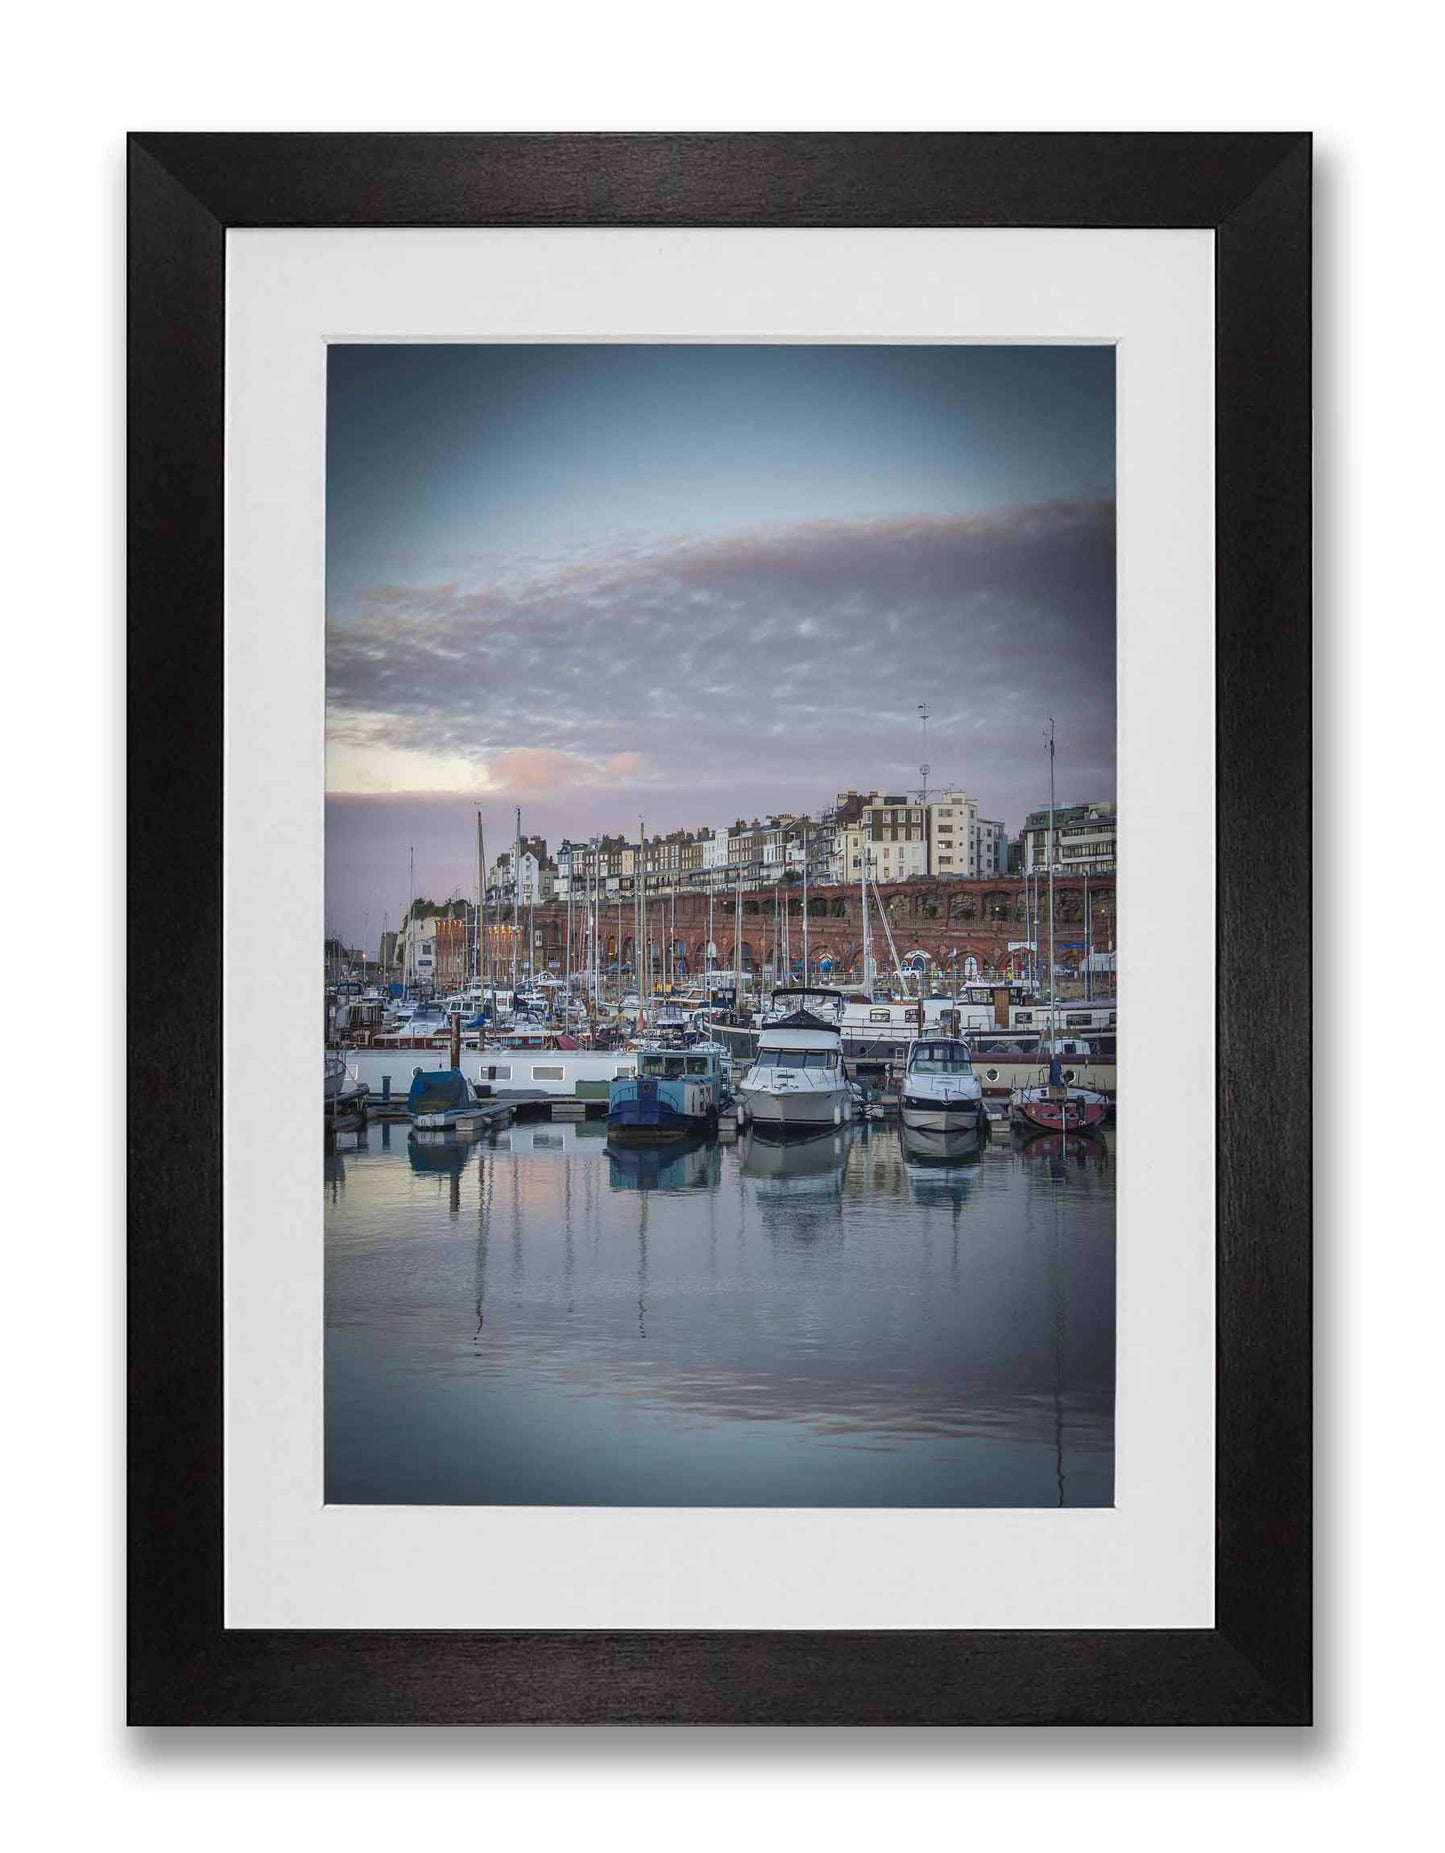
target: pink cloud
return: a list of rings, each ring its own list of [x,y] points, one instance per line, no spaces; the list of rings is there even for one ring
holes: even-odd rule
[[[489,788],[521,794],[537,794],[573,788],[590,782],[595,775],[594,765],[581,755],[561,749],[522,747],[507,750],[490,759],[487,765]]]

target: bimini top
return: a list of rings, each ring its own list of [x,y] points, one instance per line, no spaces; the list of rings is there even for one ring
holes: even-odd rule
[[[794,1051],[804,1049],[837,1051],[841,1046],[841,1036],[837,1025],[824,1022],[804,1012],[798,1012],[781,1022],[769,1025],[759,1033],[759,1051]]]
[[[766,1024],[761,1033],[765,1036],[770,1036],[776,1031],[822,1031],[837,1034],[837,1024],[808,1011],[800,1009]]]

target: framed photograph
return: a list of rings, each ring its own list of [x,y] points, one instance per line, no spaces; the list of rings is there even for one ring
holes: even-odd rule
[[[1309,1723],[1310,1702],[1310,1036],[1310,146],[1308,136],[138,136],[130,144],[130,1716],[135,1723]]]

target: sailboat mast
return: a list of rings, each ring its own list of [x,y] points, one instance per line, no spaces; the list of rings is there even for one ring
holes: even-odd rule
[[[514,845],[512,863],[513,889],[513,925],[511,959],[511,982],[514,998],[517,988],[520,921],[520,807],[515,811]]]
[[[809,948],[808,893],[808,877],[809,855],[808,832],[804,829],[803,886],[802,943],[805,985],[810,982]]]
[[[876,976],[873,964],[868,906],[867,883],[871,861],[871,848],[865,845],[862,852],[860,872],[860,890],[862,906],[862,939],[863,981],[871,999]]]
[[[1089,866],[1086,862],[1084,869],[1084,888],[1083,892],[1084,912],[1084,948],[1085,1002],[1091,1002],[1092,985],[1091,962],[1092,955],[1089,898]]]
[[[739,864],[735,909],[735,1009],[742,1009],[742,974],[743,970],[742,955],[742,900],[743,888],[741,866]]]
[[[1055,976],[1054,901],[1054,873],[1056,857],[1055,832],[1055,755],[1054,722],[1050,716],[1048,741],[1049,753],[1049,861],[1048,876],[1049,908],[1049,957],[1048,988],[1051,1005],[1053,1000]]]
[[[477,903],[475,922],[476,940],[473,963],[475,980],[480,988],[482,980],[483,908],[484,898],[484,858],[482,817],[479,809],[476,818],[476,869]]]
[[[643,872],[642,819],[639,815],[639,840],[634,856],[634,885],[633,894],[634,938],[632,966],[635,990],[640,1006],[643,994],[642,971],[642,918],[641,903]]]
[[[486,942],[486,902],[484,834],[481,811],[477,812],[477,858],[478,892],[477,929],[478,938],[477,955],[477,973],[480,995],[478,1014],[478,1049],[485,1047],[488,982],[488,954]]]
[[[639,976],[638,989],[641,1008],[646,1009],[651,993],[651,947],[646,892],[646,877],[647,867],[645,822],[639,813],[639,840],[637,872],[640,930]]]

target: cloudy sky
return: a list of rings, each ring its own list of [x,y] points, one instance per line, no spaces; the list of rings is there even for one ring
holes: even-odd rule
[[[841,788],[917,787],[921,702],[929,704],[930,787],[962,786],[1013,831],[1048,789],[1043,729],[1056,719],[1060,801],[1114,796],[1114,366],[1108,347],[332,346],[329,364],[327,550],[328,693],[327,926],[368,947],[405,912],[411,847],[421,894],[472,893],[476,809],[481,808],[491,857],[510,840],[516,804],[527,832],[561,835],[711,825],[772,810],[818,810]]]

